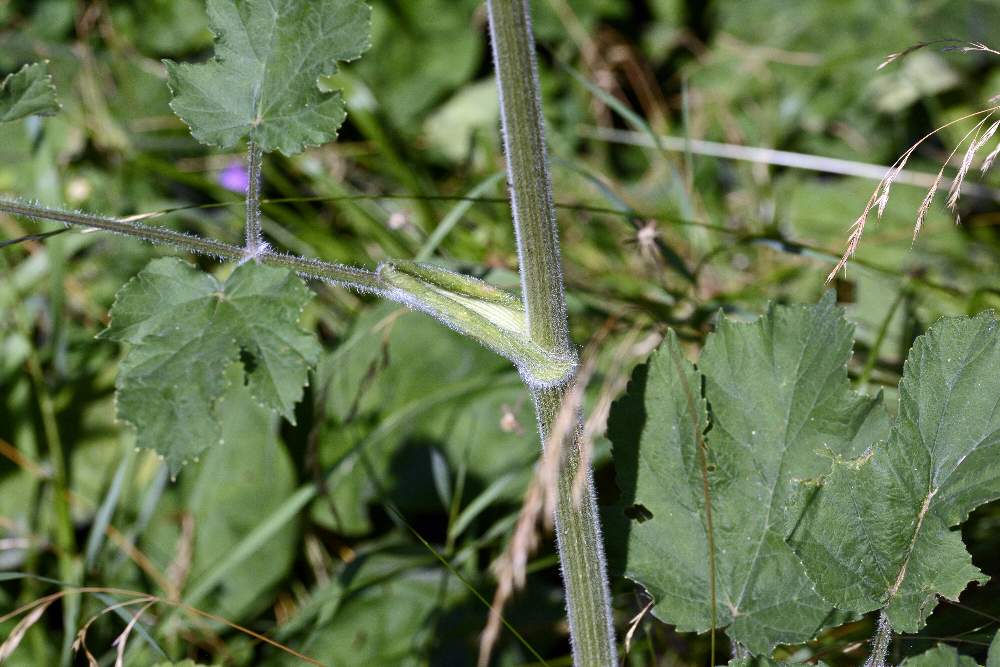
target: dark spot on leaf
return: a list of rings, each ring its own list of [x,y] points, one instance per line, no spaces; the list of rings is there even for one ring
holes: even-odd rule
[[[642,504],[637,503],[625,508],[624,512],[626,516],[641,523],[653,518],[652,512]]]
[[[245,382],[249,384],[249,376],[253,373],[257,366],[257,358],[245,349],[241,348],[240,353],[240,360],[245,370]]]

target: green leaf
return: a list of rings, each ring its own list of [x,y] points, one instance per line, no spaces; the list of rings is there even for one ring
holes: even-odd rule
[[[296,478],[294,465],[285,447],[278,438],[278,419],[269,411],[256,404],[246,387],[237,385],[231,388],[220,403],[223,433],[227,443],[207,452],[193,482],[185,488],[186,508],[191,512],[195,529],[194,550],[186,595],[208,576],[214,581],[211,609],[229,619],[245,618],[267,606],[266,593],[287,575],[296,554],[297,530],[294,520],[288,521],[254,552],[253,560],[221,572],[227,556],[234,552],[259,524],[288,499],[295,490]],[[241,372],[235,368],[234,384]]]
[[[978,667],[977,661],[971,657],[960,655],[956,649],[947,645],[939,644],[933,648],[918,656],[910,657],[903,661],[900,667]]]
[[[265,153],[278,150],[287,156],[301,152],[306,145],[320,145],[334,139],[346,113],[341,93],[320,91],[318,78],[337,73],[337,61],[355,60],[369,47],[370,9],[362,0],[242,0],[209,0],[207,7],[211,28],[217,36],[215,57],[204,64],[182,64],[165,60],[174,97],[172,109],[191,129],[193,136],[201,142],[228,149],[250,134]]]
[[[465,597],[465,588],[453,577],[442,578],[440,570],[413,567],[414,558],[373,552],[362,556],[342,571],[338,583],[327,591],[327,606],[320,618],[325,623],[310,622],[311,631],[296,649],[327,665],[377,665],[381,667],[404,667],[431,662],[426,655],[433,645],[433,639],[449,625],[447,611]],[[282,654],[279,664],[291,666],[302,664],[298,660]],[[451,664],[470,664],[466,658]],[[345,647],[350,647],[349,658],[345,654]]]
[[[113,3],[109,10],[114,29],[147,55],[158,56],[181,54],[204,49],[211,44],[212,36],[208,29],[204,2],[200,0],[147,0],[139,5],[132,3]]]
[[[988,653],[986,667],[1000,667],[1000,631],[994,637],[991,643]]]
[[[377,97],[379,108],[400,132],[412,132],[420,128],[420,119],[432,106],[463,86],[479,71],[486,50],[483,31],[471,29],[482,6],[481,0],[421,0],[421,2],[373,3],[372,39],[378,58],[363,59],[355,68]],[[419,76],[414,76],[415,54],[419,54]]]
[[[811,498],[791,541],[821,594],[841,608],[862,611],[884,608],[895,631],[916,632],[936,605],[938,594],[954,601],[970,582],[988,579],[972,564],[958,531],[951,531],[976,507],[1000,496],[1000,341],[995,314],[987,312],[977,316],[941,319],[916,341],[905,364],[899,391],[899,412],[890,436],[856,459],[838,458]]]
[[[245,382],[256,401],[294,422],[294,406],[301,398],[309,367],[316,362],[320,350],[314,336],[298,327],[298,318],[311,293],[300,279],[288,271],[249,263],[239,266],[224,283],[176,259],[156,259],[119,291],[111,312],[111,325],[101,336],[130,344],[117,378],[117,408],[119,418],[136,426],[139,446],[155,450],[167,459],[173,471],[222,439],[217,404],[229,384],[225,369],[242,359]]]
[[[60,107],[56,97],[56,90],[46,62],[40,62],[26,65],[17,72],[9,75],[0,83],[0,122],[14,121],[32,115],[52,115],[58,112]]]
[[[405,313],[404,309],[392,302],[383,302],[357,316],[348,336],[330,353],[324,355],[317,366],[316,375],[319,380],[317,391],[322,398],[327,413],[342,422],[347,420],[356,409],[359,401],[384,355],[383,349],[396,320]]]
[[[232,383],[218,407],[225,443],[206,452],[200,464],[185,471],[177,484],[168,486],[142,539],[142,546],[160,571],[168,570],[177,553],[190,553],[180,600],[185,604],[221,615],[236,623],[252,617],[266,607],[270,592],[287,576],[300,544],[296,518],[299,511],[293,511],[277,522],[274,517],[303,494],[296,486],[295,466],[278,434],[278,417],[255,401],[240,380],[242,369],[235,363],[226,370]],[[181,516],[190,516],[187,535],[182,529]],[[253,558],[237,558],[249,549]]]
[[[465,86],[424,121],[424,133],[427,141],[431,147],[439,151],[450,160],[457,163],[468,156],[470,145],[478,134],[489,140],[496,134],[493,130],[499,122],[499,108],[498,91],[496,83],[491,77]]]
[[[791,663],[772,660],[768,658],[758,657],[750,657],[748,658],[734,659],[728,663],[728,667],[780,667],[784,666],[793,667],[797,666],[804,667],[812,666],[813,663]],[[813,664],[817,667],[825,667],[826,663],[821,661]]]
[[[724,320],[708,338],[697,371],[684,357],[676,337],[672,332],[646,365],[636,369],[626,396],[615,405],[609,425],[619,483],[628,516],[626,576],[645,586],[656,602],[652,613],[683,631],[706,631],[712,622],[710,562],[714,551],[717,626],[757,654],[767,654],[778,643],[804,642],[832,620],[832,605],[819,597],[784,537],[793,529],[797,481],[821,474],[828,466],[828,451],[845,455],[859,452],[889,428],[881,401],[850,392],[845,365],[851,353],[852,330],[829,293],[818,305],[806,307],[772,306],[764,317],[747,324]],[[707,479],[711,501],[714,549],[710,549],[704,485]],[[707,447],[704,469],[698,445],[704,432]]]
[[[333,471],[328,478],[330,501],[313,504],[313,519],[344,535],[358,535],[370,529],[370,505],[381,499],[379,488],[405,490],[393,499],[404,513],[432,511],[440,505],[434,488],[428,444],[432,444],[446,459],[452,472],[464,468],[465,490],[469,497],[498,478],[510,475],[501,499],[519,502],[538,451],[537,437],[532,430],[535,419],[521,382],[505,361],[467,338],[445,330],[430,318],[385,302],[363,313],[342,346],[346,346],[346,355],[336,350],[320,363],[315,374],[315,393],[326,396],[327,419],[317,435],[320,467]],[[343,373],[356,379],[349,384]],[[516,421],[505,423],[505,414]],[[337,400],[338,387],[345,393]],[[356,358],[365,361],[355,368]]]

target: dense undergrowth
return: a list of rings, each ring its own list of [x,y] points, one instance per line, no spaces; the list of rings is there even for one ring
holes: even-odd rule
[[[490,566],[507,542],[539,451],[531,402],[511,364],[419,314],[323,283],[275,316],[290,319],[302,307],[301,325],[320,345],[302,344],[303,368],[315,364],[303,397],[274,396],[283,420],[259,404],[250,366],[229,368],[215,413],[222,445],[163,462],[140,445],[177,436],[173,430],[136,434],[116,420],[115,387],[136,366],[118,345],[109,313],[119,289],[168,248],[2,216],[0,258],[0,614],[65,589],[35,620],[7,665],[87,664],[83,651],[71,651],[77,634],[102,665],[114,663],[117,638],[147,598],[110,613],[114,587],[161,599],[128,637],[128,665],[189,658],[202,665],[306,664],[223,622],[223,618],[328,665],[474,665],[494,583]],[[627,664],[708,665],[711,638],[665,625],[625,563],[623,519],[641,514],[602,426],[608,407],[671,326],[671,346],[695,360],[724,314],[745,321],[766,312],[768,303],[815,303],[875,180],[825,172],[816,155],[884,165],[933,128],[981,108],[1000,88],[1000,59],[925,49],[879,71],[885,53],[940,36],[989,41],[1000,11],[990,2],[716,3],[542,0],[534,5],[572,337],[593,365],[584,403],[593,437],[598,496],[607,510],[606,532],[619,641],[629,637]],[[517,258],[503,184],[496,94],[480,2],[374,2],[373,43],[365,58],[343,66],[326,88],[343,88],[348,116],[337,142],[288,157],[273,152],[264,163],[262,233],[278,250],[371,268],[388,258],[426,258],[513,291],[517,286]],[[162,59],[202,62],[213,48],[200,0],[149,1],[0,3],[0,73],[47,58],[63,107],[56,116],[0,124],[0,190],[42,203],[122,217],[166,211],[149,222],[241,245],[245,154],[206,149],[172,112]],[[943,207],[933,207],[915,244],[910,231],[929,179],[896,183],[891,204],[833,287],[854,329],[854,355],[844,359],[850,383],[895,412],[904,360],[914,340],[942,316],[971,315],[999,305],[996,175],[969,187],[960,203],[961,227]],[[548,537],[529,563],[527,586],[510,603],[495,659],[499,665],[570,664],[558,563]],[[1000,596],[992,579],[938,605],[926,628],[892,638],[892,664],[943,642],[982,664],[1000,618]],[[858,614],[802,645],[776,648],[775,657],[861,665],[878,617]],[[995,502],[977,508],[960,530],[975,566],[989,577],[1000,575],[1000,508]],[[708,157],[688,138],[801,152],[804,169]],[[970,126],[958,124],[940,133],[912,158],[907,169],[933,175]],[[217,279],[208,293],[240,275],[203,257],[187,259]],[[176,260],[159,259],[165,273],[186,271]],[[717,663],[732,654],[720,630]],[[656,147],[650,132],[678,138]],[[180,603],[213,615],[170,611]],[[58,582],[94,588],[77,594]]]

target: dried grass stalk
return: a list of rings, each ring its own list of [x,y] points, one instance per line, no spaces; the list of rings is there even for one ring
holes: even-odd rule
[[[1000,107],[996,103],[1000,96],[990,99],[991,107],[966,115],[937,128],[923,137],[904,152],[890,168],[879,183],[858,219],[851,225],[845,252],[827,277],[828,283],[846,266],[849,260],[856,252],[872,209],[877,208],[877,219],[882,216],[887,205],[892,184],[899,176],[903,168],[916,149],[928,139],[947,127],[972,117],[985,115],[961,140],[944,163],[918,209],[913,234],[914,240],[922,228],[926,217],[943,177],[944,171],[962,145],[975,133],[975,138],[969,143],[955,178],[950,184],[947,202],[948,208],[955,212],[963,183],[976,155],[992,138],[1000,125],[1000,121],[995,121],[982,133],[982,127]],[[955,50],[963,52],[984,52],[1000,56],[1000,52],[981,42],[970,42],[948,39],[917,43],[901,51],[891,54],[878,66],[879,70],[916,51],[931,45],[946,43],[951,44],[941,50]],[[1000,150],[999,144],[984,160],[980,170],[983,175],[992,165]]]
[[[144,605],[130,620],[120,635],[114,640],[113,644],[117,649],[114,667],[124,667],[125,648],[127,644],[128,638],[136,624],[142,616],[156,601],[152,600]]]
[[[0,664],[4,661],[17,649],[27,632],[41,617],[54,600],[48,600],[37,605],[15,625],[9,636],[0,645]]]
[[[976,154],[994,135],[1000,125],[1000,121],[996,121],[980,134],[983,126],[993,114],[1000,110],[1000,104],[968,114],[943,125],[924,136],[905,151],[889,169],[884,177],[878,184],[859,217],[851,225],[844,253],[827,277],[827,282],[832,281],[840,271],[845,269],[851,257],[855,254],[865,229],[870,213],[876,208],[876,219],[881,218],[888,202],[892,184],[897,178],[918,147],[937,133],[962,121],[979,116],[984,116],[961,140],[946,160],[917,211],[914,236],[919,232],[943,177],[944,170],[960,148],[971,136],[975,135],[964,156],[958,172],[949,189],[949,207],[953,209],[957,203],[962,184]]]

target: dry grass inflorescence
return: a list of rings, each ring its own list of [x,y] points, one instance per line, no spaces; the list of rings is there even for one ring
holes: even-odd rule
[[[963,185],[975,160],[992,140],[1000,127],[1000,119],[989,122],[1000,110],[1000,94],[989,99],[991,106],[960,117],[938,127],[922,137],[899,156],[879,182],[860,215],[851,226],[845,250],[841,258],[827,276],[827,282],[832,281],[846,266],[857,250],[871,213],[875,209],[877,221],[883,215],[889,200],[892,185],[897,180],[911,158],[924,143],[944,130],[969,119],[978,118],[978,122],[965,134],[946,158],[917,210],[913,234],[914,241],[922,228],[927,215],[940,187],[944,182],[948,187],[946,206],[954,214],[956,225],[962,221],[957,208]],[[882,69],[925,47],[943,43],[948,44],[944,50],[964,52],[983,52],[1000,57],[1000,52],[980,42],[964,42],[954,43],[951,39],[938,42],[922,42],[888,56],[877,68]],[[985,175],[1000,153],[1000,142],[982,159],[979,167],[980,175]],[[944,179],[945,171],[954,164],[955,157],[964,145],[965,151],[957,167],[955,177],[949,180]]]

